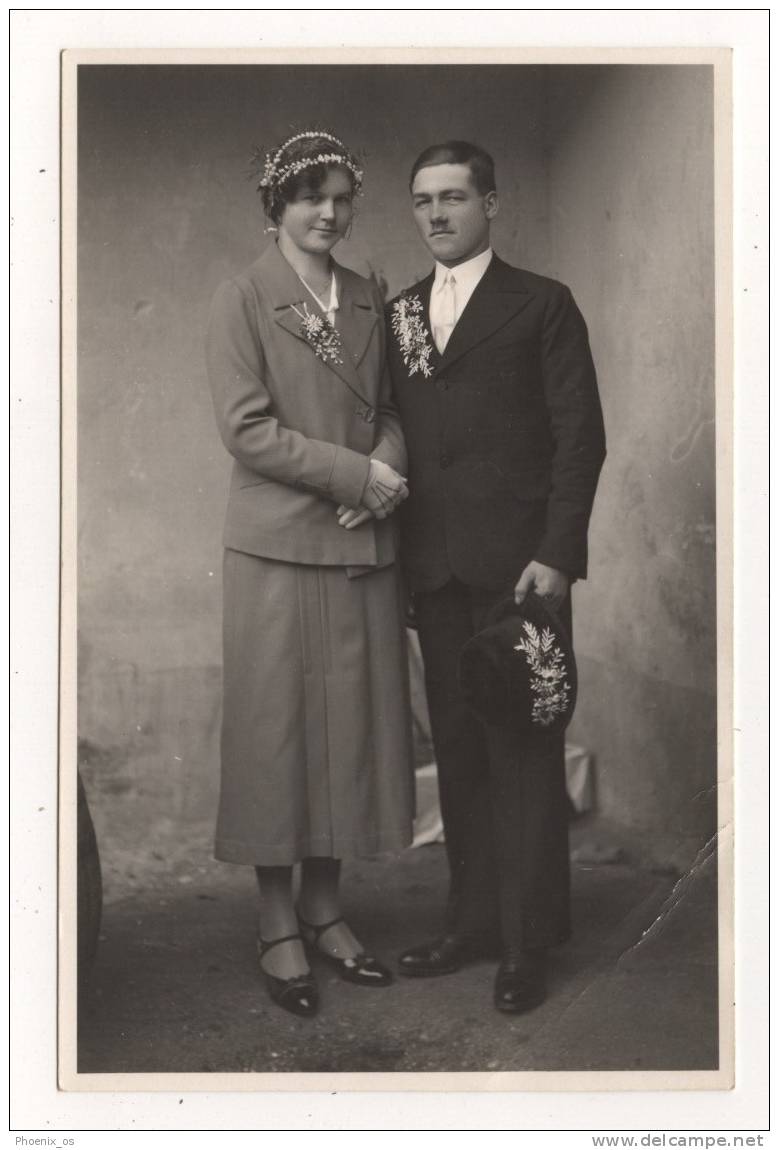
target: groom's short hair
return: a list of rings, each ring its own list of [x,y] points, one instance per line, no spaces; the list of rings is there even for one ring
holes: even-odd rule
[[[494,162],[490,154],[480,146],[461,140],[450,140],[443,143],[431,145],[418,156],[412,168],[409,183],[411,188],[418,171],[422,168],[444,164],[463,164],[469,167],[474,185],[480,194],[484,195],[496,190]]]

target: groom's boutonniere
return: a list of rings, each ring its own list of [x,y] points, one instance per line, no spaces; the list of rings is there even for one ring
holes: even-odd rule
[[[434,348],[428,339],[427,330],[423,321],[423,304],[417,296],[403,296],[395,301],[392,310],[391,322],[392,330],[398,341],[401,354],[409,375],[419,372],[427,378],[434,373],[429,361]]]
[[[302,311],[296,306],[292,305],[294,311],[301,318],[301,333],[311,345],[316,355],[325,362],[329,361],[338,364],[342,364],[341,352],[342,348],[339,334],[329,321],[326,316],[312,313],[309,309],[307,303],[302,303]]]

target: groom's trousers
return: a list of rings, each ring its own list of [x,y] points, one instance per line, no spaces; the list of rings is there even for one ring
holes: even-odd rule
[[[449,932],[506,947],[530,948],[551,946],[565,940],[570,932],[569,910],[568,799],[565,791],[564,736],[537,732],[517,737],[483,726],[467,708],[459,688],[457,670],[459,654],[466,641],[483,628],[490,609],[513,589],[496,592],[474,589],[452,579],[440,589],[415,594],[415,612],[422,652],[450,876],[445,928]],[[568,629],[571,624],[570,597],[559,613]]]

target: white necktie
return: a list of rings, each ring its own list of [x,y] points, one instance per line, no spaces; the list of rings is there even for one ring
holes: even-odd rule
[[[439,291],[438,309],[438,319],[433,332],[435,342],[439,353],[443,354],[457,320],[456,303],[456,280],[452,272],[448,272]]]

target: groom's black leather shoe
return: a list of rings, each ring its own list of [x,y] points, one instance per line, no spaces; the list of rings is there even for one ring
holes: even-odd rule
[[[413,947],[401,954],[398,963],[399,972],[408,977],[432,977],[456,972],[466,963],[487,957],[495,957],[499,951],[499,947],[488,940],[452,934],[448,934],[436,940]]]
[[[546,999],[546,975],[547,959],[545,950],[526,951],[507,949],[504,953],[496,975],[494,987],[494,1003],[498,1010],[509,1013],[523,1013],[538,1007]]]

